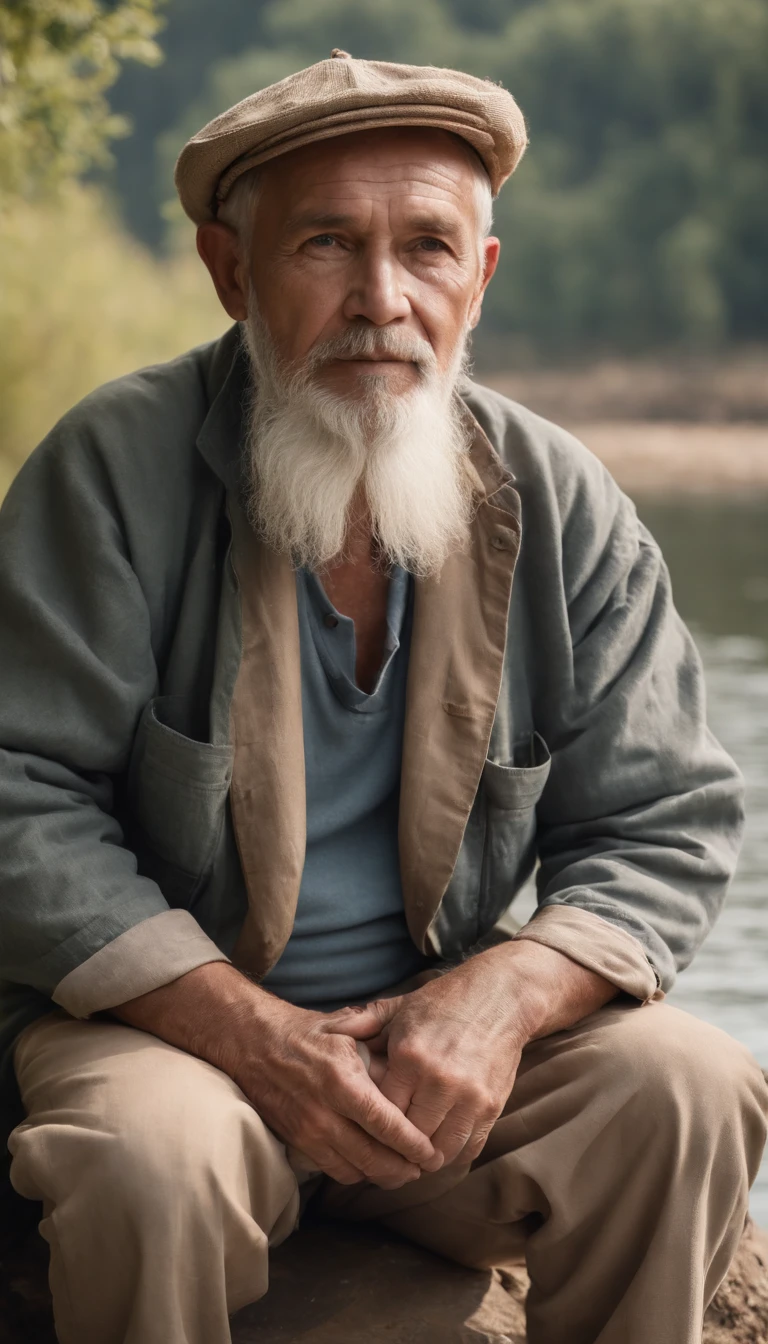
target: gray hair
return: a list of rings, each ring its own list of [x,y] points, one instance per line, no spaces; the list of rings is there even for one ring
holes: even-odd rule
[[[254,218],[261,190],[261,164],[241,174],[235,181],[226,199],[219,205],[217,218],[233,229],[237,235],[241,251],[247,255],[252,246]],[[482,160],[473,148],[459,136],[455,138],[467,152],[467,160],[473,172],[478,228],[478,240],[480,244],[489,236],[493,225],[493,196],[491,182]]]

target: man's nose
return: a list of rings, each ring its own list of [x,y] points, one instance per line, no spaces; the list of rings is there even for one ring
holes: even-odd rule
[[[391,255],[383,251],[365,252],[359,258],[350,279],[349,287],[343,306],[343,315],[349,321],[364,318],[378,327],[409,316],[411,308],[403,283],[405,277],[402,268]]]

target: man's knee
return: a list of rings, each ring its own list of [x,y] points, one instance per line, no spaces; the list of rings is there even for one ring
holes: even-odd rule
[[[78,1063],[70,1087],[53,1100],[60,1104],[35,1110],[11,1138],[12,1178],[19,1192],[61,1208],[68,1203],[106,1211],[110,1219],[123,1218],[134,1224],[151,1220],[169,1224],[182,1217],[221,1217],[227,1206],[249,1212],[268,1234],[283,1212],[296,1201],[296,1183],[281,1145],[256,1114],[234,1082],[211,1066],[135,1031],[136,1052],[125,1051],[126,1035],[115,1027],[113,1055],[107,1047],[98,1062]],[[90,1024],[77,1024],[75,1031],[88,1031]],[[94,1031],[110,1031],[101,1024],[93,1024]]]
[[[768,1090],[759,1067],[745,1047],[720,1030],[672,1006],[653,1003],[637,1009],[610,1009],[606,1012],[596,1055],[600,1086],[613,1085],[646,1130],[658,1129],[663,1136],[677,1135],[683,1144],[717,1144],[726,1136],[739,1147],[742,1140],[751,1179],[755,1176],[765,1141]]]

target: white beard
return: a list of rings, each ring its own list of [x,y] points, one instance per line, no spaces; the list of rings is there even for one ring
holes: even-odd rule
[[[427,342],[392,329],[352,326],[340,337],[316,346],[299,367],[283,368],[253,301],[245,332],[253,372],[254,390],[249,429],[251,479],[249,514],[253,526],[273,549],[289,555],[294,563],[316,571],[343,557],[353,520],[349,508],[362,486],[383,564],[398,564],[419,576],[438,575],[450,553],[467,549],[474,500],[465,461],[470,441],[455,389],[465,363],[465,342],[446,375],[439,375],[434,354]],[[394,393],[384,375],[366,377],[360,396],[343,397],[325,390],[315,379],[316,371],[333,358],[375,354],[399,355],[416,363],[420,381],[409,393]]]

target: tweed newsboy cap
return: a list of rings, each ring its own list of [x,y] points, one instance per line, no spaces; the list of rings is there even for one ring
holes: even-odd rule
[[[252,167],[312,142],[366,129],[405,126],[435,127],[459,135],[475,149],[485,166],[495,195],[518,164],[527,142],[524,118],[512,95],[496,84],[459,71],[356,59],[337,49],[327,58],[251,95],[207,124],[185,146],[176,163],[175,182],[185,212],[196,224],[212,220],[237,178]]]

